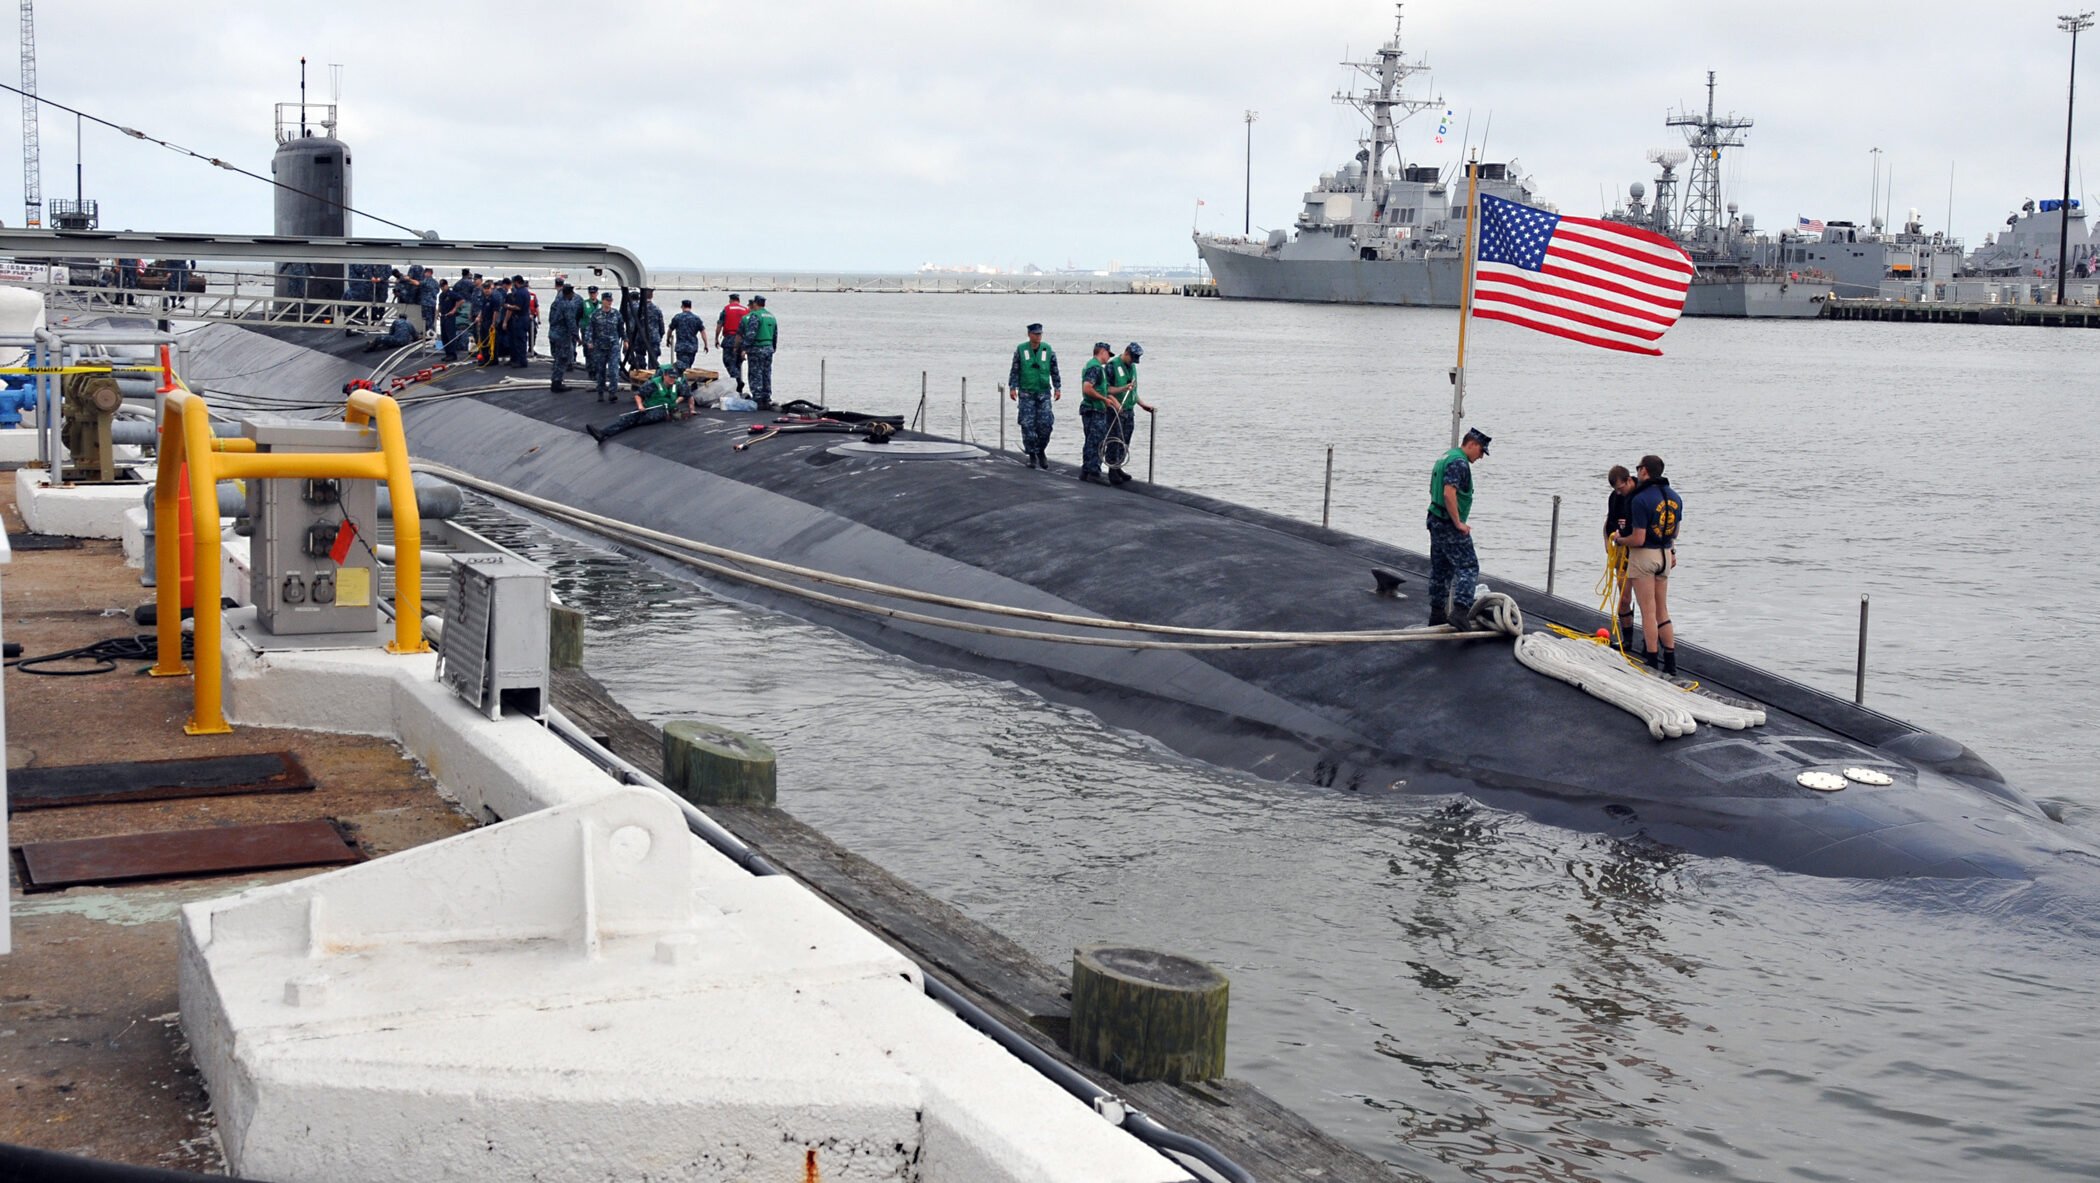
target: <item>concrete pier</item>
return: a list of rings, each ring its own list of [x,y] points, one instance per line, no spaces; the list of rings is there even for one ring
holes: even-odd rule
[[[1902,302],[1868,298],[1832,298],[1823,304],[1823,317],[1832,320],[1991,325],[2017,325],[2070,328],[2100,328],[2100,306],[2086,305],[2018,304],[1933,302]]]

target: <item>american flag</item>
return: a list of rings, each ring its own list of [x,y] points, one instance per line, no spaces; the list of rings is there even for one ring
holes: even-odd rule
[[[1818,219],[1812,220],[1805,217],[1798,217],[1798,229],[1805,232],[1816,233],[1822,233],[1825,229],[1825,221]]]
[[[1479,242],[1472,306],[1474,315],[1513,323],[1604,348],[1660,356],[1656,341],[1680,317],[1695,268],[1686,252],[1656,233],[1605,220],[1564,216],[1484,194],[1480,197]]]

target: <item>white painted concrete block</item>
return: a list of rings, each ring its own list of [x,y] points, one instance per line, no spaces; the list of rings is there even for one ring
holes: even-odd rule
[[[24,425],[15,429],[0,430],[0,462],[21,464],[36,460],[39,456],[38,433],[34,428],[32,416],[25,416]]]
[[[140,503],[125,511],[121,528],[120,538],[126,565],[133,568],[142,568],[153,558],[147,553],[145,535],[147,516],[144,506]]]
[[[134,484],[112,485],[79,484],[67,487],[52,487],[48,470],[23,468],[15,471],[17,506],[31,532],[86,538],[119,539],[123,534],[125,510],[141,504],[144,486]],[[150,479],[151,467],[141,471]]]

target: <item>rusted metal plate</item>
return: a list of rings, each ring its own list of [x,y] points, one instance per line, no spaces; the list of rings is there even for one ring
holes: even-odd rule
[[[14,812],[81,805],[161,800],[192,797],[312,791],[316,785],[299,759],[288,751],[258,754],[17,769],[9,771],[9,809]]]
[[[55,890],[72,886],[152,879],[192,877],[304,866],[335,865],[361,861],[364,855],[328,819],[294,822],[206,828],[25,844],[19,848],[24,892]]]

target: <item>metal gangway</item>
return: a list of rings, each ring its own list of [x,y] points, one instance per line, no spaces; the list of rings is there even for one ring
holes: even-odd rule
[[[405,272],[414,264],[449,280],[462,268],[486,267],[492,275],[549,276],[565,269],[607,275],[620,286],[647,287],[649,272],[633,252],[610,244],[460,241],[435,239],[367,239],[134,232],[0,229],[0,258],[14,259],[13,276],[1,281],[44,293],[49,312],[297,326],[382,326],[401,314],[423,329],[419,306],[393,302],[390,277],[372,277],[375,300],[344,300],[344,278],[279,272],[277,265],[377,264]],[[153,264],[141,275],[121,276],[110,260],[196,259],[207,265],[181,271]],[[204,291],[167,291],[175,275],[202,276]],[[270,270],[240,270],[223,264],[271,263]]]

